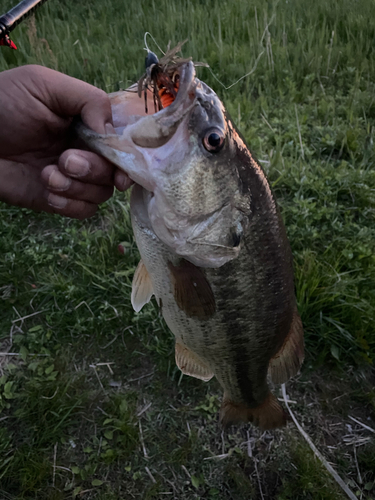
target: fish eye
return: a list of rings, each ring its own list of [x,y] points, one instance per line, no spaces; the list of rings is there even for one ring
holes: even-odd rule
[[[203,140],[203,144],[206,150],[212,153],[216,153],[220,151],[223,147],[225,138],[223,133],[222,130],[218,129],[212,129],[207,132],[206,132],[205,136]]]

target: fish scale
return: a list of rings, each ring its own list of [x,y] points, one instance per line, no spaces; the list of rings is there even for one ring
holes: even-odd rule
[[[179,86],[176,98],[169,106],[152,115],[139,116],[139,108],[133,100],[138,96],[113,94],[112,106],[116,135],[100,136],[80,126],[80,134],[90,146],[120,167],[136,182],[131,195],[131,211],[133,230],[141,258],[133,279],[131,303],[138,312],[154,294],[166,322],[176,338],[176,363],[183,373],[206,381],[215,376],[225,391],[219,417],[224,426],[248,420],[266,430],[286,424],[286,414],[268,387],[268,374],[274,383],[283,383],[297,373],[303,360],[303,328],[297,309],[294,291],[292,256],[285,229],[266,175],[251,153],[213,90],[196,78],[193,63],[185,62],[179,68]],[[129,117],[131,109],[137,109],[135,117]]]
[[[295,308],[290,250],[273,197],[269,197],[270,190],[262,168],[248,155],[248,168],[242,173],[241,184],[244,190],[249,184],[258,194],[252,199],[253,219],[244,238],[243,248],[238,258],[217,269],[204,269],[214,294],[217,310],[211,319],[204,322],[189,317],[176,305],[168,269],[168,262],[178,263],[179,256],[170,251],[153,233],[143,202],[143,195],[138,192],[141,188],[137,186],[132,195],[131,205],[133,230],[142,259],[151,276],[157,302],[162,301],[162,313],[170,329],[186,346],[205,360],[227,392],[235,401],[244,402],[251,407],[266,398],[268,388],[266,379],[269,359],[280,349],[278,326],[282,331],[289,330]],[[259,265],[259,261],[268,260],[268,266]],[[266,208],[259,204],[261,200],[266,203]],[[267,258],[268,252],[272,252],[272,259]],[[289,297],[285,295],[284,289],[289,290]],[[250,360],[256,360],[254,369]],[[275,267],[269,266],[270,262],[275,262]],[[140,212],[144,216],[141,222]]]

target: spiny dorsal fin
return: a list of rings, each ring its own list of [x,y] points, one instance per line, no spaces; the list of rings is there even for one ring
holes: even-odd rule
[[[229,397],[224,393],[223,402],[220,411],[220,422],[223,427],[226,428],[231,425],[241,422],[250,422],[264,430],[285,426],[288,418],[287,414],[278,402],[275,396],[270,391],[266,398],[261,404],[254,408],[249,408],[242,404],[237,404],[231,401]]]
[[[292,323],[288,334],[283,345],[277,354],[270,360],[269,367],[269,373],[273,382],[279,384],[285,383],[293,376],[297,374],[304,359],[304,351],[303,328],[300,316],[296,308],[294,313]]]
[[[209,381],[215,374],[210,370],[208,366],[203,363],[199,357],[184,345],[176,341],[175,350],[175,357],[176,363],[179,369],[185,374],[196,378],[205,381]]]
[[[145,304],[149,302],[154,292],[150,276],[142,260],[140,260],[135,272],[132,283],[131,303],[135,311],[139,312]]]
[[[195,317],[201,320],[208,320],[215,312],[216,308],[214,295],[210,285],[201,269],[186,260],[182,259],[179,265],[175,266],[169,261],[168,266],[171,272],[174,298],[179,308],[185,312],[188,317]]]

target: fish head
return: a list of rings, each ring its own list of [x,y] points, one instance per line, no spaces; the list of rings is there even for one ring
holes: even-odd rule
[[[185,101],[193,100],[191,109],[186,105],[187,112],[166,144],[152,151],[150,165],[153,169],[157,180],[152,194],[148,196],[148,212],[152,227],[157,236],[177,253],[198,266],[205,267],[219,267],[238,256],[247,222],[250,202],[241,192],[236,150],[237,144],[233,139],[232,128],[224,106],[213,90],[203,82],[195,78],[186,93]]]
[[[242,193],[238,167],[237,143],[234,139],[233,127],[221,101],[210,87],[196,77],[193,62],[186,62],[179,69],[179,88],[174,102],[158,112],[144,116],[139,114],[139,97],[137,105],[128,104],[128,108],[124,113],[123,102],[116,97],[112,101],[112,109],[117,136],[106,140],[112,151],[112,157],[98,150],[125,171],[135,182],[144,188],[143,202],[146,207],[152,230],[172,251],[200,267],[219,267],[238,256],[249,215],[250,200]]]

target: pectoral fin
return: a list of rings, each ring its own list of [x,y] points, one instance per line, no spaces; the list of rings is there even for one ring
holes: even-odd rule
[[[153,287],[150,276],[142,260],[140,260],[135,272],[132,283],[131,303],[135,311],[139,312],[145,304],[149,302],[154,292]]]
[[[179,265],[175,267],[170,261],[168,264],[171,274],[174,298],[179,308],[185,312],[188,317],[195,317],[201,320],[206,320],[213,316],[216,310],[215,299],[210,285],[202,270],[186,260],[182,259]]]
[[[196,378],[205,381],[209,381],[214,375],[214,374],[207,365],[204,364],[199,357],[185,346],[178,342],[176,342],[175,349],[175,357],[176,363],[179,369],[185,374]]]
[[[277,354],[269,361],[269,373],[273,382],[279,384],[284,383],[289,380],[292,376],[296,375],[304,359],[304,351],[303,328],[300,316],[296,308],[293,318],[291,326],[283,345]]]

